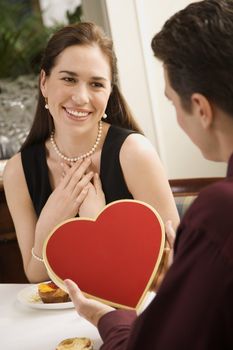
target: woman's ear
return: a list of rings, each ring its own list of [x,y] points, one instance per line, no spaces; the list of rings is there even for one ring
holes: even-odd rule
[[[211,104],[209,100],[203,95],[198,93],[194,93],[191,97],[193,112],[193,113],[199,120],[203,128],[205,129],[209,128],[212,124],[213,120],[213,109]]]
[[[47,79],[45,71],[42,69],[40,73],[40,87],[42,95],[46,98],[47,96]]]

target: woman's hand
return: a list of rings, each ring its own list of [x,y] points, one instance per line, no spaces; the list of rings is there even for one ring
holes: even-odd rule
[[[102,185],[98,174],[96,173],[93,178],[93,183],[89,182],[87,186],[88,190],[88,192],[79,208],[79,216],[82,217],[96,218],[96,217],[106,204],[105,197],[104,193],[102,189]]]
[[[86,298],[76,284],[72,281],[68,279],[64,281],[69,293],[71,300],[72,300],[79,315],[83,317],[94,325],[97,326],[98,323],[101,317],[105,315],[107,313],[115,310],[115,309],[98,301],[91,299]]]
[[[173,249],[175,238],[175,232],[172,226],[172,221],[168,220],[165,225],[166,239],[166,241],[162,259],[155,279],[150,289],[156,292],[157,292],[168,270],[172,263],[173,259]]]
[[[83,161],[81,160],[76,162],[73,166],[67,169],[65,174],[58,186],[57,186],[48,199],[41,213],[36,226],[35,246],[37,246],[35,250],[39,253],[41,250],[44,239],[54,227],[63,221],[76,216],[79,210],[79,208],[88,193],[88,185],[92,179],[93,175],[94,175],[92,171],[86,172],[91,163],[90,159],[86,159]],[[38,236],[42,235],[44,236],[42,240],[37,241]]]

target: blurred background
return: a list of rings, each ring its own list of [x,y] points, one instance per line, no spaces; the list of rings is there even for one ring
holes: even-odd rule
[[[175,112],[164,96],[164,85],[161,64],[154,59],[150,44],[152,37],[161,27],[167,18],[193,1],[183,0],[125,0],[0,0],[0,160],[7,159],[17,152],[28,132],[34,113],[36,103],[38,78],[41,54],[45,44],[52,32],[65,24],[83,21],[92,21],[100,25],[113,40],[118,62],[120,88],[125,96],[136,118],[147,136],[155,146],[165,167],[169,178],[178,178],[224,176],[226,169],[225,165],[204,160],[199,151],[179,128],[176,122]]]

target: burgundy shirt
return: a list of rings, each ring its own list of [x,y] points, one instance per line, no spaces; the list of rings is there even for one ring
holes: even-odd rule
[[[229,160],[227,178],[205,188],[187,211],[179,227],[174,247],[174,261],[167,274],[155,298],[146,310],[138,318],[134,311],[117,310],[107,314],[100,319],[98,326],[99,331],[104,343],[100,349],[105,350],[216,350],[233,350],[233,154]]]

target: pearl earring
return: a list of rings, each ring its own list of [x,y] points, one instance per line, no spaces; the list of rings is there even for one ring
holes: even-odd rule
[[[104,115],[103,114],[102,118],[105,119],[107,118],[107,114],[105,112]]]
[[[49,110],[47,109],[49,109],[48,103],[48,99],[46,98],[45,98],[45,109]]]

